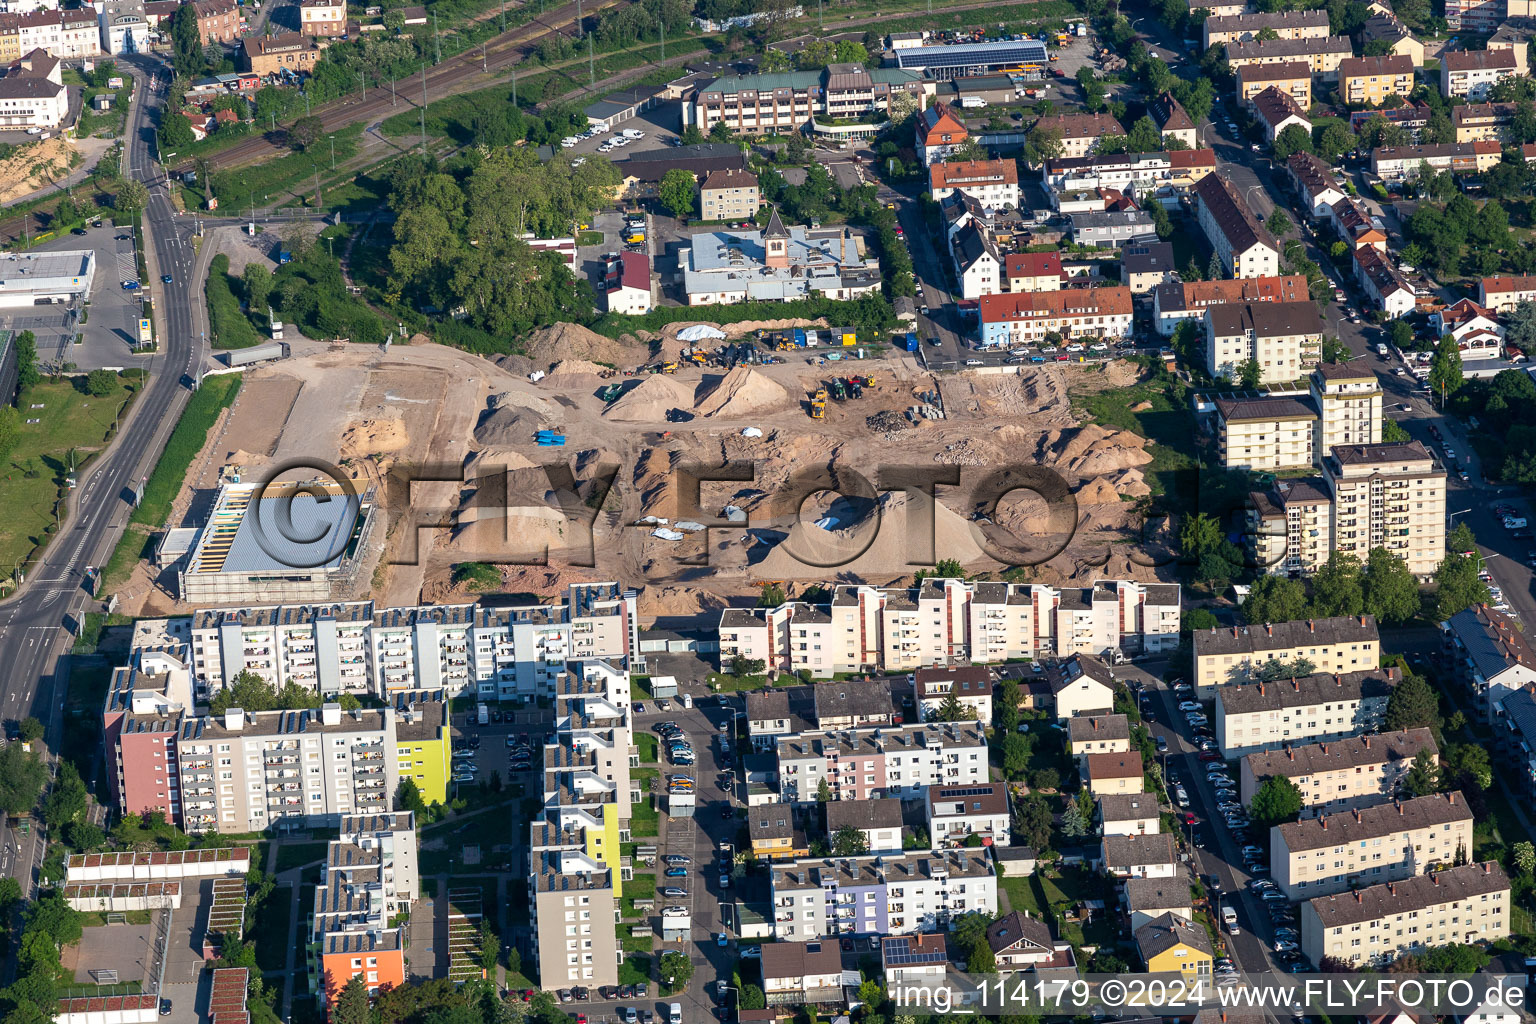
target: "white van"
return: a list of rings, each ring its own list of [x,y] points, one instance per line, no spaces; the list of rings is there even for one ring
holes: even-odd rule
[[[610,131],[610,126],[605,123],[598,123],[590,125],[588,133],[592,135],[604,134]]]
[[[668,1024],[682,1024],[683,1018],[682,1019],[681,1003],[670,1003],[669,1010]]]
[[[638,140],[645,137],[646,132],[631,128],[622,129],[621,135],[627,139]]]
[[[1503,525],[1506,530],[1513,530],[1524,529],[1527,525],[1527,519],[1523,517],[1506,517],[1503,521]]]
[[[1224,906],[1222,913],[1222,921],[1231,935],[1240,935],[1241,933],[1234,908],[1230,906]]]
[[[691,695],[686,693],[682,695],[682,703],[684,708],[689,709],[693,708],[693,699]]]

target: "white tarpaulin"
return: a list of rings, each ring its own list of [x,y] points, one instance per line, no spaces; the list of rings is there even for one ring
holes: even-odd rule
[[[684,328],[679,331],[677,336],[680,341],[691,342],[712,339],[725,339],[727,335],[718,329],[705,324],[695,324]]]
[[[653,531],[651,535],[664,540],[673,541],[683,540],[684,534],[675,530],[669,529],[664,527],[660,527]]]
[[[764,435],[760,428],[752,427],[746,427],[741,432],[741,436],[749,438],[760,438]]]

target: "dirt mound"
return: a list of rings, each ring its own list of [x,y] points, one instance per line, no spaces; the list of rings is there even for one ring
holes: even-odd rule
[[[1090,424],[1069,435],[1052,454],[1050,464],[1084,479],[1115,473],[1150,463],[1153,457],[1145,451],[1146,439],[1129,431],[1108,429],[1096,424]]]
[[[668,411],[675,408],[692,409],[692,391],[669,375],[655,374],[642,381],[616,401],[607,407],[603,414],[608,419],[630,422],[665,423]]]
[[[464,479],[469,480],[506,470],[516,470],[533,468],[536,464],[522,453],[508,449],[488,448],[470,455],[464,466]]]
[[[403,420],[398,418],[368,419],[349,425],[341,435],[338,449],[343,458],[358,458],[394,452],[406,447],[410,440]]]
[[[487,448],[508,448],[531,442],[536,430],[558,427],[563,419],[562,410],[554,403],[539,397],[512,392],[502,392],[490,396],[487,401],[487,408],[481,415],[474,429],[474,439],[479,446]]]
[[[529,358],[535,365],[545,366],[565,360],[586,360],[620,367],[635,366],[645,361],[647,354],[642,350],[625,346],[579,325],[560,323],[538,330],[529,336],[525,349]]]
[[[910,499],[906,491],[884,492],[880,497],[878,515],[873,511],[859,520],[827,529],[797,521],[788,530],[785,539],[768,551],[754,571],[761,576],[781,579],[826,578],[831,570],[839,580],[889,580],[913,572],[929,554],[926,543],[918,543],[923,550],[914,550],[908,539],[919,534],[908,530]],[[965,565],[986,559],[976,527],[940,502],[935,505],[932,558],[938,559],[955,558]]]
[[[1079,505],[1101,505],[1116,504],[1121,500],[1113,483],[1106,477],[1099,477],[1084,484],[1074,494]]]
[[[711,385],[707,384],[695,408],[696,412],[707,417],[720,416],[728,418],[750,416],[779,409],[789,402],[789,394],[780,384],[747,366],[737,366]]]
[[[580,386],[589,381],[594,381],[612,373],[610,369],[588,360],[576,359],[564,359],[554,365],[548,374],[547,380],[552,384],[571,387]]]
[[[647,588],[641,591],[637,605],[638,614],[643,618],[658,616],[677,617],[716,614],[728,605],[725,597],[691,588],[667,586]]]
[[[1151,488],[1146,482],[1143,474],[1140,469],[1132,468],[1119,473],[1113,480],[1114,485],[1120,494],[1134,498],[1149,496],[1151,492]]]

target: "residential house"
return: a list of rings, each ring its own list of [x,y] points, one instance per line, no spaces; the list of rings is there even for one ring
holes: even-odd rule
[[[804,831],[796,826],[793,815],[794,807],[791,803],[769,803],[748,807],[748,830],[753,856],[763,860],[789,859],[809,856],[809,845]]]
[[[1111,795],[1140,794],[1144,792],[1144,767],[1141,753],[1137,750],[1121,753],[1095,753],[1087,755],[1087,770],[1084,783],[1093,797],[1098,798]]]
[[[930,841],[934,849],[963,845],[971,835],[980,836],[986,845],[1009,845],[1011,833],[1011,813],[1006,787],[1001,782],[966,786],[930,786],[927,797],[927,824]]]
[[[954,237],[951,244],[951,252],[957,276],[961,283],[961,299],[974,299],[1001,293],[1001,260],[997,249],[989,233],[973,222],[962,228]]]
[[[1007,254],[1004,259],[1004,275],[1007,292],[1024,292],[1055,291],[1060,289],[1066,277],[1062,267],[1060,252],[1052,250],[1048,252]]]
[[[700,186],[701,219],[705,221],[746,221],[755,217],[762,203],[760,186],[757,176],[749,171],[738,169],[725,169],[712,172],[705,177]]]
[[[1089,212],[1074,214],[1070,217],[1070,228],[1073,240],[1078,245],[1105,247],[1116,247],[1130,243],[1153,243],[1157,237],[1151,215],[1141,210],[1129,210],[1121,212]]]
[[[1133,314],[1132,294],[1127,287],[1103,286],[1089,288],[983,296],[980,301],[980,344],[984,347],[1005,346],[1010,347],[1038,343],[1050,332],[1073,338],[1084,337],[1115,340],[1131,336]]]
[[[1297,152],[1288,159],[1286,165],[1288,173],[1310,216],[1315,219],[1327,218],[1334,204],[1345,198],[1347,194],[1340,185],[1332,168],[1324,161],[1310,153]]]
[[[959,188],[987,208],[997,210],[1018,208],[1020,197],[1017,162],[1012,159],[944,162],[929,165],[930,195],[934,201],[938,202]]]
[[[863,835],[866,845],[865,854],[900,854],[903,848],[903,815],[900,801],[888,799],[835,800],[824,805],[827,833],[830,841],[844,828],[854,828]]]
[[[1108,135],[1126,135],[1126,130],[1114,116],[1108,113],[1101,112],[1096,114],[1076,113],[1055,114],[1039,117],[1032,128],[1040,128],[1059,135],[1061,142],[1061,156],[1068,158],[1087,156],[1097,151],[1098,140]]]
[[[896,991],[902,984],[925,985],[941,985],[950,963],[947,947],[948,941],[945,932],[881,938],[882,965],[887,991]]]
[[[1210,940],[1203,926],[1197,926],[1173,913],[1165,913],[1141,926],[1133,935],[1140,956],[1147,972],[1153,974],[1176,974],[1187,980],[1202,981],[1212,978],[1214,955]]]
[[[605,277],[605,292],[608,311],[628,315],[643,315],[653,309],[654,299],[649,255],[643,252],[623,251],[607,262]]]
[[[1218,175],[1208,175],[1195,186],[1194,192],[1199,223],[1213,246],[1226,272],[1235,278],[1271,277],[1278,275],[1279,259],[1279,245],[1264,226],[1260,223],[1232,185]]]
[[[1479,285],[1478,301],[1480,305],[1500,313],[1508,312],[1522,301],[1536,301],[1536,276],[1492,276],[1482,278]]]
[[[1170,914],[1189,923],[1193,923],[1193,906],[1189,885],[1178,878],[1171,880],[1156,878],[1132,878],[1123,882],[1126,907],[1130,917],[1130,930],[1133,935],[1144,925],[1166,914]]]
[[[1100,860],[1105,872],[1113,877],[1132,878],[1175,878],[1178,871],[1178,860],[1172,836],[1166,833],[1128,835],[1105,835],[1100,842]]]
[[[769,1006],[788,1005],[797,1006],[840,999],[842,994],[842,967],[839,946],[835,938],[822,941],[764,943],[761,948],[760,966],[762,971],[764,995]]]
[[[1313,125],[1306,112],[1289,93],[1271,85],[1254,96],[1249,105],[1252,112],[1264,130],[1266,141],[1273,144],[1287,127],[1294,125],[1310,133]]]
[[[940,102],[922,111],[916,120],[915,148],[924,167],[930,167],[935,163],[942,163],[971,137],[962,120],[945,104]]]
[[[993,684],[991,670],[980,666],[918,668],[912,675],[914,694],[919,721],[931,721],[937,718],[942,708],[952,699],[967,713],[968,717],[986,726],[992,725]]]
[[[346,3],[342,0],[301,0],[299,7],[301,33],[307,36],[329,38],[340,37],[346,35]]]
[[[1125,714],[1089,714],[1075,716],[1067,719],[1069,753],[1076,759],[1080,772],[1086,774],[1088,756],[1092,754],[1124,754],[1130,751],[1129,719]]]
[[[1094,714],[1109,714],[1113,712],[1114,696],[1117,687],[1111,669],[1095,656],[1079,654],[1073,656],[1047,669],[1053,693],[1056,716],[1058,721]]]
[[[1103,835],[1123,835],[1154,834],[1160,831],[1160,807],[1157,795],[1138,792],[1134,793],[1104,793],[1098,797],[1098,810]],[[1098,757],[1107,757],[1115,755],[1092,755]]]
[[[1308,286],[1306,278],[1300,275],[1289,275],[1190,282],[1169,283],[1156,287],[1153,292],[1155,318],[1159,334],[1169,338],[1176,332],[1178,324],[1186,320],[1203,321],[1205,310],[1208,306],[1232,303],[1283,302],[1304,301],[1308,299]]]
[[[1379,147],[1371,152],[1371,171],[1384,180],[1401,181],[1415,179],[1426,165],[1435,173],[1448,172],[1458,175],[1481,175],[1502,160],[1502,149],[1497,141],[1480,141],[1476,142],[1432,144],[1398,147]]]
[[[1385,43],[1390,53],[1410,57],[1415,67],[1423,66],[1426,54],[1424,45],[1391,11],[1378,8],[1372,12],[1361,29],[1362,47],[1374,42]]]
[[[1167,242],[1150,242],[1146,243],[1129,243],[1123,246],[1121,252],[1121,263],[1124,282],[1134,296],[1149,296],[1153,290],[1161,284],[1178,281],[1173,245]]]
[[[1494,722],[1501,707],[1510,696],[1536,682],[1536,651],[1519,626],[1510,616],[1486,605],[1478,605],[1459,612],[1441,624],[1443,646],[1447,652],[1460,680],[1468,689],[1485,722]]]
[[[1451,109],[1452,122],[1456,132],[1454,142],[1467,143],[1479,141],[1510,141],[1510,127],[1520,104],[1512,102],[1463,103]]]
[[[1171,140],[1177,139],[1187,151],[1197,149],[1199,145],[1199,134],[1198,127],[1184,108],[1170,91],[1164,91],[1149,104],[1149,113],[1158,127],[1162,139],[1165,145]]]
[[[297,75],[310,74],[322,55],[325,44],[316,42],[296,33],[281,33],[273,36],[263,37],[248,36],[242,41],[241,58],[242,70],[254,73],[264,78],[285,72]]]
[[[986,939],[993,953],[997,971],[1001,973],[1033,970],[1050,962],[1055,954],[1055,945],[1050,928],[1045,922],[1024,912],[1014,910],[989,926],[986,932]]]
[[[1393,263],[1391,258],[1372,246],[1357,248],[1353,254],[1356,272],[1356,278],[1374,305],[1390,318],[1396,319],[1413,312],[1416,307],[1416,297],[1412,287]]]
[[[1251,360],[1256,361],[1260,369],[1260,384],[1284,383],[1298,380],[1318,364],[1323,328],[1316,305],[1310,301],[1250,303],[1208,306],[1205,313],[1206,355],[1207,369],[1213,375],[1239,379],[1244,364]]]

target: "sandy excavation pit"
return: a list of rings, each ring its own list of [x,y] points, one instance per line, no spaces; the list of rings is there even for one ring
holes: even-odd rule
[[[392,603],[461,600],[474,596],[451,583],[452,565],[462,561],[500,562],[506,590],[553,596],[571,581],[618,578],[641,589],[644,615],[706,615],[751,596],[759,580],[896,582],[936,559],[955,558],[977,572],[1004,567],[986,551],[1062,548],[1033,578],[1043,581],[1083,580],[1108,573],[1152,580],[1153,569],[1128,563],[1122,543],[1140,530],[1132,500],[1150,492],[1142,474],[1152,458],[1137,435],[1076,423],[1068,397],[1079,369],[1037,366],[1006,374],[965,373],[936,380],[904,355],[816,367],[800,352],[775,365],[726,369],[683,364],[675,374],[624,373],[678,354],[677,342],[646,337],[612,341],[575,326],[537,332],[524,355],[486,359],[429,344],[395,345],[386,356],[374,348],[297,345],[293,359],[249,372],[244,393],[270,395],[265,416],[239,408],[215,432],[197,481],[204,486],[228,454],[245,451],[281,458],[302,450],[335,460],[359,482],[374,485],[387,519],[387,545],[398,552],[409,520],[441,519],[449,529],[418,532],[419,565],[382,567],[375,575],[374,597]],[[938,488],[939,504],[929,511],[906,492],[883,491],[858,508],[823,501],[809,518],[785,496],[799,480],[861,475],[873,483],[882,464],[955,468],[962,486]],[[1052,506],[1019,491],[986,522],[968,502],[970,485],[995,468],[1017,461],[1061,473],[1076,501]],[[390,507],[399,496],[382,486],[391,467],[430,461],[459,467],[461,481],[414,488],[410,508]],[[809,395],[832,376],[873,375],[861,398],[827,402],[825,420],[809,418]],[[686,466],[714,471],[726,463],[750,463],[751,479],[701,483],[698,509],[687,508]],[[1094,388],[1134,383],[1136,368],[1116,363],[1092,381]],[[145,585],[140,602],[166,611],[175,601]],[[702,532],[692,525],[723,523],[727,505],[751,519]],[[540,430],[563,433],[564,446],[539,447]],[[624,393],[606,405],[596,394],[616,382]],[[917,410],[925,404],[945,409],[945,418],[924,418]],[[533,384],[525,376],[536,367],[549,375]]]

